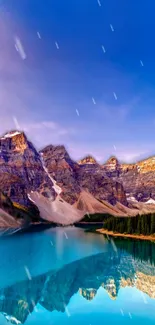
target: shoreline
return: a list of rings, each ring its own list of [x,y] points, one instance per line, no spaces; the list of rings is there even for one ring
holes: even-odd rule
[[[93,221],[95,222],[82,221],[80,221],[80,222],[76,222],[76,223],[81,224],[103,224],[103,221],[101,222],[102,221],[98,222]]]
[[[130,234],[116,233],[112,232],[114,231],[109,231],[105,229],[97,229],[96,228],[95,233],[106,235],[107,235],[115,237],[122,237],[127,238],[138,239],[143,240],[154,241],[155,243],[155,235],[153,236],[137,235]]]

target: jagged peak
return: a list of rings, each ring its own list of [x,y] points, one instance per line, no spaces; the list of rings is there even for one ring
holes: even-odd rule
[[[80,160],[78,162],[79,165],[90,164],[98,164],[96,160],[93,156],[89,155],[87,155],[87,156]]]
[[[91,288],[79,288],[79,291],[80,295],[84,297],[85,299],[90,301],[94,299],[93,298],[96,296],[97,292],[97,289]]]
[[[107,163],[119,164],[119,163],[118,159],[114,156],[112,156],[107,160],[106,164]]]
[[[8,132],[7,132],[1,137],[0,138],[1,139],[11,138],[15,136],[24,135],[25,136],[24,132],[17,130],[13,130]]]
[[[25,149],[29,148],[36,152],[37,154],[37,151],[33,144],[28,139],[25,133],[21,130],[12,130],[8,132],[7,132],[0,137],[0,151],[7,150],[15,150],[20,152],[23,153]]]
[[[76,163],[70,156],[64,145],[55,145],[57,146],[52,145],[48,145],[48,146],[44,148],[39,152],[43,159],[47,159],[50,158],[58,160],[64,160],[68,162],[68,163],[72,163],[76,164]]]
[[[40,149],[40,153],[46,153],[46,152],[58,150],[63,152],[67,152],[67,151],[64,145],[54,145],[50,144],[52,145],[48,145],[41,150]]]
[[[112,171],[112,172],[117,170],[120,169],[120,165],[121,166],[119,161],[115,156],[111,156],[102,166],[102,168],[106,168],[108,171]]]

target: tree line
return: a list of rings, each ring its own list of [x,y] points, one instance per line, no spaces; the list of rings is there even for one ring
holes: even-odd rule
[[[149,241],[137,240],[126,238],[121,237],[117,237],[113,240],[115,240],[115,244],[116,246],[120,251],[127,252],[130,254],[132,254],[133,259],[138,261],[150,263],[150,264],[155,266],[155,246],[153,242]]]
[[[139,234],[146,235],[151,235],[155,234],[155,213],[154,213],[139,215],[131,217],[115,217],[109,214],[105,214],[98,213],[94,214],[86,214],[83,220],[85,222],[92,223],[90,222],[102,223],[104,228],[110,231],[127,234],[136,234],[141,235]],[[96,225],[97,230],[100,227]],[[94,229],[95,231],[95,226]]]
[[[104,228],[110,231],[121,233],[134,234],[151,235],[155,234],[155,213],[151,213],[149,214],[143,215],[139,215],[132,217],[114,217],[112,216],[105,219],[104,218],[103,224],[103,228]]]

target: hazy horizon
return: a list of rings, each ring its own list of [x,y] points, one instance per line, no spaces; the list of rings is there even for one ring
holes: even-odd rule
[[[67,145],[62,144],[64,143],[53,144],[52,141],[50,144],[50,142],[46,144],[42,147],[37,147],[37,145],[31,141],[31,138],[30,138],[28,133],[23,130],[19,128],[20,129],[14,129],[8,130],[1,135],[0,134],[0,138],[6,134],[12,132],[24,132],[24,133],[29,141],[32,143],[37,151],[41,151],[42,150],[46,147],[51,146],[49,145],[60,146],[64,146],[67,151],[72,159],[76,161],[78,161],[88,156],[90,156],[96,160],[99,164],[103,164],[104,163],[109,159],[112,157],[116,157],[119,161],[121,163],[125,163],[129,164],[136,163],[139,161],[150,158],[155,156],[155,153],[150,153],[150,155],[148,156],[144,155],[140,155],[139,158],[140,159],[130,161],[124,160],[120,160],[117,156],[117,152],[114,153],[116,154],[112,154],[103,160],[100,160],[96,158],[93,154],[87,153],[85,155],[81,156],[81,155],[79,156],[75,159],[72,155]]]

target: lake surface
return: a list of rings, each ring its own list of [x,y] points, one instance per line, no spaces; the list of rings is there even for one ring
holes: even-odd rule
[[[116,239],[100,235],[89,233],[85,233],[83,229],[72,227],[70,228],[55,228],[36,233],[23,234],[0,239],[0,325],[4,324],[47,325],[66,325],[80,324],[96,325],[97,323],[120,324],[155,324],[155,244],[150,242],[138,241],[133,240],[116,238]]]

